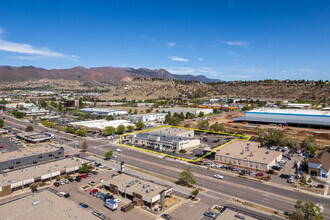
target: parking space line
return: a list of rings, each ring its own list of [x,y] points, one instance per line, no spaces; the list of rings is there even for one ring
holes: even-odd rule
[[[152,215],[137,208],[133,208],[136,210],[140,212],[153,218],[154,219],[156,219],[156,217]]]

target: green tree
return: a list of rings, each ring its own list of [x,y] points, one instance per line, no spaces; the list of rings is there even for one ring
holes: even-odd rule
[[[134,130],[134,127],[130,125],[129,124],[126,128],[128,132],[129,131],[130,132]]]
[[[35,129],[31,126],[27,126],[25,130],[26,132],[30,132],[34,130]]]
[[[83,163],[79,168],[79,173],[87,173],[91,172],[91,171],[93,168],[93,166],[87,163]]]
[[[4,120],[2,119],[0,119],[0,127],[3,127],[4,125]]]
[[[296,203],[295,208],[295,212],[288,218],[291,220],[323,220],[324,218],[321,208],[317,205],[311,202],[303,202],[299,200]]]
[[[201,130],[208,130],[209,126],[209,124],[208,120],[204,120],[206,121],[201,121],[197,124],[197,128]]]
[[[63,111],[63,107],[60,103],[58,106],[58,111],[61,112]]]
[[[106,160],[110,159],[113,155],[113,151],[110,151],[106,153],[105,156]]]
[[[83,152],[86,152],[89,146],[87,140],[83,140],[82,145],[81,143],[81,148]]]
[[[184,170],[180,173],[180,177],[178,181],[179,184],[190,186],[194,185],[196,182],[194,178],[194,176],[192,172],[190,167],[189,167],[185,170]]]
[[[41,107],[45,108],[46,106],[47,108],[47,102],[45,100],[41,100],[40,103]]]
[[[138,122],[135,124],[136,128],[140,130],[144,128],[144,123],[142,122]]]
[[[116,129],[114,127],[110,126],[106,127],[105,127],[104,131],[104,135],[107,136],[112,135],[116,133]]]
[[[185,129],[186,128],[189,128],[191,126],[189,125],[191,124],[188,123],[184,124]]]
[[[125,132],[126,127],[123,125],[119,125],[117,128],[116,132],[117,134],[121,134]]]
[[[132,113],[132,109],[129,109],[128,112],[130,115]]]
[[[87,130],[85,129],[79,129],[78,135],[79,134],[81,136],[86,136],[87,134]]]
[[[138,109],[134,109],[134,114],[137,114],[138,113]]]
[[[198,189],[194,189],[191,193],[192,197],[195,199],[199,193],[199,190]]]

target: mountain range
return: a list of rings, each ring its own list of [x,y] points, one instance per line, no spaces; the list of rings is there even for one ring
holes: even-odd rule
[[[215,82],[219,82],[222,80],[214,79],[210,79],[203,75],[189,75],[191,74],[184,75],[172,74],[164,69],[156,69],[140,68],[136,69],[132,68],[108,67],[104,67],[86,68],[80,66],[69,69],[48,69],[40,68],[32,66],[23,66],[19,67],[11,66],[0,66],[0,81],[23,81],[30,80],[51,79],[55,79],[74,80],[84,82],[104,81],[115,82],[121,82],[130,81],[136,78],[147,78],[170,79],[184,81],[198,81],[206,83]]]

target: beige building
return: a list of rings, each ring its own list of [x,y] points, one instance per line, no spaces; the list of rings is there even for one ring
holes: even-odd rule
[[[125,174],[119,174],[121,175],[116,175],[111,178],[104,181],[104,188],[117,195],[122,195],[123,197],[131,199],[136,206],[144,206],[142,205],[148,206],[152,208],[155,205],[164,202],[165,196],[171,196],[172,188],[170,188],[160,185],[144,180],[139,179],[133,176]]]
[[[193,138],[194,136],[194,130],[180,128],[168,127],[163,127],[165,128],[156,129],[149,132],[149,133],[153,134],[162,135],[172,136],[185,137]]]
[[[10,219],[11,220],[43,220],[47,219],[52,220],[70,220],[74,219],[81,220],[99,220],[99,218],[95,216],[89,211],[83,208],[78,204],[68,199],[59,196],[47,190],[45,190],[35,194],[27,196],[7,202],[1,205],[0,206],[1,219],[4,220]]]
[[[28,187],[32,184],[40,184],[41,182],[45,182],[49,181],[54,180],[58,177],[63,177],[69,174],[76,173],[83,162],[88,162],[79,158],[67,158],[47,163],[34,166],[26,167],[22,169],[17,170],[0,174],[0,196],[10,195],[14,191],[21,190]]]
[[[230,163],[235,166],[245,168],[257,170],[268,171],[274,165],[279,162],[282,158],[282,152],[275,151],[266,149],[265,148],[261,148],[259,143],[255,142],[248,141],[234,140],[217,150],[215,156],[215,160],[221,163],[226,164]]]

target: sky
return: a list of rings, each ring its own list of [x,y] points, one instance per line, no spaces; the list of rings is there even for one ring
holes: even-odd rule
[[[87,68],[105,66],[138,68],[143,67],[155,69],[164,68],[173,74],[203,74],[210,78],[225,80],[297,79],[314,80],[330,80],[330,1],[326,0],[213,0],[166,0],[137,0],[133,1],[123,0],[114,1],[110,0],[38,0],[0,0],[0,65],[41,67],[49,69],[70,68],[80,65]]]

